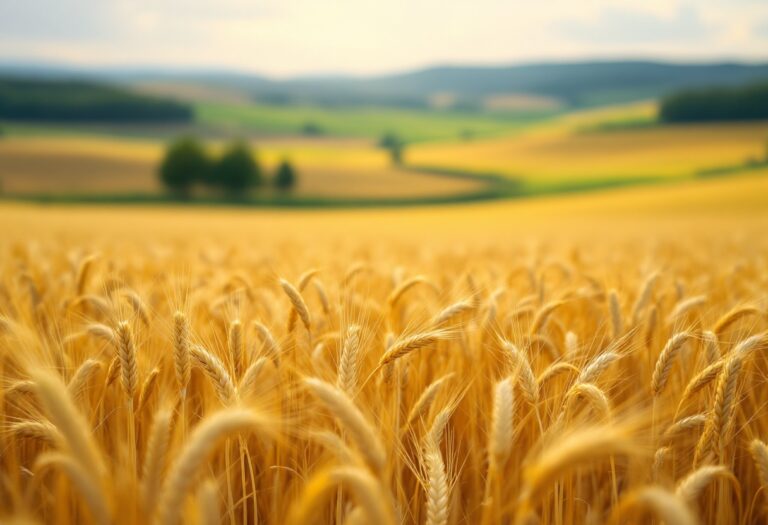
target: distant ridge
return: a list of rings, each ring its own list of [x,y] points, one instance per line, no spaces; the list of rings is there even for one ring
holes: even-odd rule
[[[12,62],[0,63],[0,76],[87,78],[114,83],[141,86],[157,83],[225,88],[238,91],[248,98],[274,104],[306,103],[331,106],[344,105],[387,105],[417,107],[428,107],[436,94],[451,94],[455,108],[477,109],[487,96],[505,94],[527,94],[554,98],[568,106],[575,107],[627,102],[657,97],[678,89],[708,86],[730,86],[768,79],[768,63],[717,62],[707,63],[680,63],[645,60],[612,61],[550,62],[503,66],[437,66],[401,73],[363,77],[343,76],[309,76],[277,81],[261,75],[222,70],[199,70],[134,67],[126,68],[114,67],[94,68],[69,66],[58,64]]]

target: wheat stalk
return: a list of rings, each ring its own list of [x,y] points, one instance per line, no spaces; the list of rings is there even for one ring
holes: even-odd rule
[[[305,378],[304,383],[334,416],[341,426],[349,433],[359,450],[374,469],[381,470],[385,468],[386,454],[384,447],[374,428],[345,392],[328,383],[316,378]]]
[[[174,525],[179,522],[184,500],[194,482],[197,473],[207,458],[221,441],[234,435],[249,432],[270,433],[270,419],[252,409],[230,408],[206,417],[194,430],[172,464],[158,497],[158,522],[168,525]]]

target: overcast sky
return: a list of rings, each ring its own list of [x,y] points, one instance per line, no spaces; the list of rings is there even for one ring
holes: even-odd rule
[[[768,59],[768,0],[294,0],[0,0],[0,60],[30,60],[75,63],[81,65],[138,65],[232,69],[282,76],[324,73],[370,74],[404,70],[434,64],[481,63],[493,64],[558,59],[642,57],[701,60],[727,58],[752,60]]]

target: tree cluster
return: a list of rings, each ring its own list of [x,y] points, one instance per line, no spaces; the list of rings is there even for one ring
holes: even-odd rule
[[[663,121],[670,122],[688,122],[711,121],[740,120],[755,120],[768,118],[768,83],[760,83],[737,87],[712,88],[681,91],[664,98],[661,103],[660,116]]]
[[[235,142],[229,145],[219,157],[211,157],[201,143],[192,137],[184,137],[169,145],[159,169],[159,177],[166,188],[179,195],[189,195],[194,186],[199,185],[223,191],[231,196],[242,197],[248,192],[265,184],[262,168],[248,146],[242,142]],[[283,159],[270,182],[279,190],[289,190],[296,184],[296,173],[289,161]]]
[[[379,141],[379,147],[389,152],[392,163],[396,165],[399,165],[403,163],[403,154],[406,143],[400,136],[392,132],[388,132],[381,137]]]
[[[0,78],[0,118],[15,120],[68,122],[183,122],[192,120],[193,114],[190,105],[172,100],[130,92],[128,90],[110,85],[78,81],[6,78]]]

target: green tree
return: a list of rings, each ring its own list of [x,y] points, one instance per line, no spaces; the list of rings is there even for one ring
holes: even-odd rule
[[[233,195],[239,194],[261,183],[261,170],[247,145],[241,142],[237,142],[230,145],[216,163],[214,171],[215,178],[214,183]]]
[[[160,166],[159,173],[161,181],[168,189],[180,195],[187,196],[195,183],[206,180],[210,169],[210,161],[202,145],[195,139],[191,137],[184,137],[173,142],[167,149]]]
[[[283,160],[277,168],[274,180],[274,185],[281,190],[288,190],[295,186],[296,180],[296,173],[291,163],[287,160]]]
[[[379,146],[389,152],[392,162],[397,165],[402,164],[403,151],[406,143],[395,133],[389,132],[382,136],[379,142]]]

